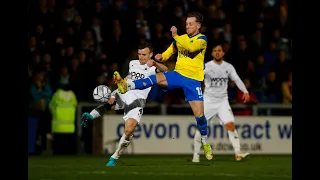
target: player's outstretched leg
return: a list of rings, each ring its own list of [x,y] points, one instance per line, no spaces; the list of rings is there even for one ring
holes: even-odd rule
[[[197,125],[197,126],[200,131],[201,137],[201,141],[203,146],[206,159],[211,160],[212,160],[213,156],[213,153],[210,145],[207,141],[207,123],[206,117],[203,115],[200,117],[196,117]]]
[[[119,73],[120,72],[115,71],[113,76],[114,80],[114,81],[117,85],[120,93],[123,94],[130,90],[136,89],[140,89],[140,90],[148,88],[156,84],[157,84],[157,80],[156,75],[152,75],[146,78],[138,79],[139,80],[129,81],[123,80]]]
[[[115,166],[117,163],[119,158],[122,153],[131,143],[133,135],[134,130],[138,122],[136,119],[130,118],[127,121],[126,119],[125,128],[125,132],[122,136],[119,142],[118,148],[117,149],[114,154],[110,157],[109,162],[105,165],[108,166]]]
[[[194,140],[194,150],[192,162],[198,163],[199,161],[200,163],[200,157],[201,141],[201,135],[199,130],[197,129],[195,133]]]
[[[113,75],[113,80],[118,87],[119,92],[122,94],[126,93],[127,91],[127,85],[126,80],[123,80],[118,71],[115,71]]]
[[[240,141],[239,136],[236,129],[235,130],[235,126],[234,122],[229,122],[225,124],[225,126],[228,131],[228,133],[229,139],[234,149],[235,153],[235,159],[236,161],[240,161],[246,158],[251,153],[242,153],[240,149]]]
[[[129,137],[127,141],[126,139],[126,135],[124,134],[123,134],[119,142],[118,147],[114,154],[110,157],[109,162],[105,165],[108,166],[115,166],[117,164],[118,160],[119,159],[122,152],[130,145],[132,138],[132,136]]]
[[[150,75],[150,76],[145,78],[139,79],[133,81],[127,82],[127,89],[130,90],[137,89],[142,90],[150,87],[157,84],[157,80],[156,75]]]

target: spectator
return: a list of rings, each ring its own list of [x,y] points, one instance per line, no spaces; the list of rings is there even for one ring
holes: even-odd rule
[[[50,84],[46,81],[45,75],[45,71],[41,69],[37,69],[33,74],[33,79],[32,83],[30,87],[30,93],[31,97],[30,102],[30,116],[37,118],[39,123],[38,124],[38,144],[40,144],[40,152],[46,149],[46,144],[47,134],[50,133],[50,114],[48,110],[48,106],[51,99],[52,91]]]
[[[269,71],[268,74],[266,82],[266,86],[265,97],[264,102],[269,103],[276,103],[280,102],[281,93],[279,80],[277,79],[276,74],[274,71]]]
[[[287,78],[290,71],[291,73],[291,65],[286,55],[285,51],[283,51],[281,50],[278,55],[278,59],[276,61],[274,65],[274,69],[278,77],[281,82],[287,80]]]
[[[287,104],[291,104],[292,102],[292,74],[290,71],[288,79],[289,80],[282,82],[282,87],[283,99],[283,103]]]

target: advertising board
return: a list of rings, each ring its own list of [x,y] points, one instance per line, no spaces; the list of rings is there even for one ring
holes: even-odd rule
[[[133,141],[126,153],[141,154],[192,154],[193,146],[193,139],[196,128],[196,122],[193,116],[172,116],[150,115],[144,115],[140,123],[135,129]],[[242,151],[254,154],[292,154],[292,117],[278,117],[270,116],[266,117],[240,116],[236,116],[236,127],[239,135]],[[124,121],[121,115],[107,115],[103,117],[103,146],[104,150],[112,153],[117,146],[118,141],[124,132]],[[234,154],[233,148],[228,138],[228,134],[226,130],[216,118],[209,126],[208,142],[212,145],[213,150],[215,154]]]

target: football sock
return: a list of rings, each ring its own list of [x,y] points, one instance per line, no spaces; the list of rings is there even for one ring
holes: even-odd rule
[[[125,138],[126,136],[127,135],[123,134],[119,142],[118,147],[114,154],[111,157],[115,159],[119,159],[120,156],[125,149],[130,145],[132,139],[132,135],[129,139],[130,140],[126,140]]]
[[[201,141],[203,144],[207,144],[207,135],[201,135]]]
[[[156,76],[154,75],[152,75],[146,78],[136,80],[132,81],[134,83],[128,83],[128,88],[132,90],[133,89],[141,89],[139,90],[145,89],[154,85],[157,83]]]
[[[99,112],[97,110],[93,109],[90,113],[93,117],[93,119],[95,119],[101,116]]]
[[[200,117],[196,117],[197,125],[197,126],[200,131],[201,136],[201,140],[203,144],[207,144],[207,121],[205,116],[204,115]]]
[[[94,119],[99,117],[107,112],[107,110],[110,110],[112,106],[116,104],[116,102],[112,103],[114,104],[105,103],[107,104],[102,104],[97,107],[90,112],[90,113],[93,117]]]
[[[196,130],[194,138],[194,156],[199,156],[201,145],[201,135],[199,130]]]
[[[235,153],[235,154],[239,154],[240,152],[240,142],[238,134],[236,130],[232,131],[228,130],[228,133],[229,139],[234,149]]]

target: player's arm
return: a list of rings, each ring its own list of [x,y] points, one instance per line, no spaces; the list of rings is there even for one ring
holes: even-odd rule
[[[206,36],[203,35],[198,37],[193,43],[190,43],[188,39],[187,41],[184,37],[186,36],[182,36],[176,35],[172,37],[175,39],[176,43],[178,43],[185,49],[189,51],[189,53],[192,53],[197,52],[197,54],[201,52],[203,50],[207,48],[207,40]]]
[[[287,82],[283,82],[282,84],[282,88],[283,96],[289,100],[291,103],[292,101],[292,94],[291,94],[289,89],[288,84]]]
[[[161,54],[162,56],[161,60],[159,61],[163,62],[168,60],[172,55],[176,53],[177,49],[176,49],[174,44],[176,43],[174,42],[165,50],[167,51],[165,51]]]
[[[154,66],[156,67],[156,71],[157,73],[160,72],[164,72],[168,71],[168,67],[161,63],[155,61]]]
[[[248,91],[245,86],[243,82],[238,75],[234,67],[232,66],[230,75],[230,79],[235,82],[236,85],[243,93],[247,94],[248,92]]]

